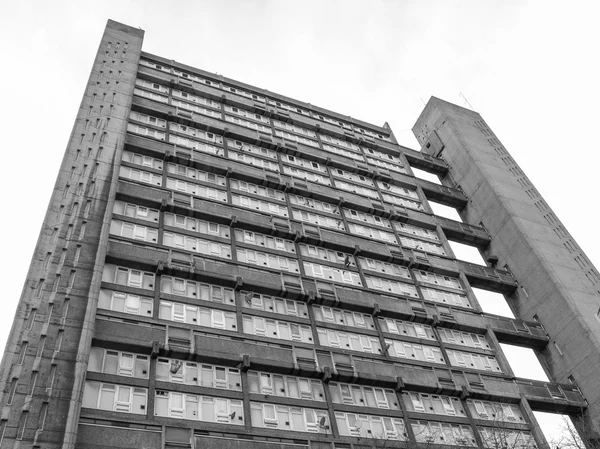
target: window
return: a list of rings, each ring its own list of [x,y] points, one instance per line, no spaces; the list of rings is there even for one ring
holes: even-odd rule
[[[370,187],[376,187],[372,180],[361,175],[346,171],[338,169],[332,170],[333,177],[340,178],[366,185]]]
[[[337,309],[324,306],[313,306],[313,309],[315,320],[319,321],[326,322],[358,328],[369,329],[373,330],[375,327],[373,319],[370,315]]]
[[[8,394],[6,397],[6,404],[10,406],[13,402],[17,387],[18,382],[18,378],[12,378]]]
[[[38,371],[32,371],[30,381],[28,387],[28,394],[30,397],[34,393],[38,376]]]
[[[330,382],[329,385],[332,397],[332,401],[336,403],[386,409],[399,410],[400,408],[398,400],[394,391],[390,389],[386,389],[375,387],[348,384],[344,383]]]
[[[325,400],[321,381],[316,379],[312,379],[253,371],[249,371],[248,376],[249,388],[251,393],[255,393],[310,400],[321,401]]]
[[[437,347],[429,346],[413,343],[386,339],[385,342],[388,347],[388,352],[390,356],[413,360],[419,360],[424,362],[428,362],[440,364],[445,364],[445,361],[442,355],[441,350]]]
[[[277,172],[280,172],[280,168],[278,163],[254,156],[250,154],[239,152],[234,151],[230,149],[228,151],[228,158],[231,159],[244,162],[244,163],[255,166],[265,169]]]
[[[414,285],[401,282],[398,282],[386,279],[369,276],[365,276],[367,283],[367,287],[374,289],[381,290],[399,295],[407,296],[415,298],[420,298]]]
[[[163,235],[163,245],[179,249],[193,252],[205,255],[213,256],[227,259],[231,259],[231,247],[228,245],[184,235],[174,233],[165,231]]]
[[[463,290],[462,286],[458,278],[442,275],[436,273],[428,272],[421,270],[414,270],[414,273],[417,280],[424,283],[431,284],[454,289]]]
[[[391,229],[391,224],[389,220],[373,215],[350,209],[344,209],[347,218],[350,219],[359,221],[373,225],[381,226],[386,228]]]
[[[340,412],[335,412],[335,417],[340,435],[364,438],[369,438],[385,440],[389,439],[403,441],[407,440],[403,418],[393,418],[382,416],[377,416]]]
[[[285,131],[283,131],[276,129],[274,134],[278,137],[283,138],[283,139],[317,148],[319,147],[318,141],[303,136]],[[274,121],[276,128],[278,123],[284,123],[282,122]],[[295,127],[298,128],[300,127]]]
[[[476,447],[477,444],[470,426],[466,425],[453,424],[424,421],[410,421],[410,424],[413,429],[417,442],[421,443],[434,444],[457,445],[460,447]]]
[[[127,217],[158,223],[159,215],[159,210],[153,209],[147,207],[125,202],[118,200],[114,202],[113,213],[115,214],[122,215]]]
[[[31,330],[33,327],[35,320],[37,309],[33,308],[29,311],[26,322],[26,328],[27,330]]]
[[[36,357],[42,357],[45,345],[46,340],[46,336],[45,335],[41,335],[40,338],[38,345],[37,351],[36,353]],[[48,316],[48,320],[49,322],[49,318]]]
[[[299,266],[297,260],[266,253],[238,247],[237,250],[237,262],[253,264],[278,270],[288,271],[294,273],[299,273]]]
[[[128,413],[141,414],[146,414],[147,398],[147,389],[128,386],[111,384],[92,381],[86,381],[84,391],[82,406],[88,408]]]
[[[283,129],[294,132],[295,133],[300,134],[311,137],[316,138],[316,134],[314,131],[295,125],[291,123],[282,122],[274,119],[274,125],[276,128]],[[283,133],[286,134],[288,133]]]
[[[208,396],[204,396],[160,390],[156,390],[155,409],[155,415],[189,420],[211,422],[244,426],[244,419],[242,401]]]
[[[242,306],[244,307],[286,315],[308,318],[308,310],[306,304],[302,302],[289,299],[284,299],[246,291],[241,291],[240,295],[243,301]]]
[[[423,393],[409,392],[403,392],[402,397],[408,411],[412,411],[451,416],[466,416],[460,400],[454,397],[427,394]]]
[[[167,93],[168,95],[169,89],[167,86],[163,86],[159,84],[140,79],[139,78],[135,80],[136,87],[137,86],[138,86],[158,91],[163,93]]]
[[[348,223],[349,231],[353,234],[370,238],[388,243],[398,244],[397,240],[395,236],[392,232],[387,232],[377,229],[366,226],[356,224],[352,223]]]
[[[335,218],[309,212],[293,209],[292,212],[294,219],[314,224],[321,226],[330,228],[341,231],[345,231],[345,227],[342,220]]]
[[[46,389],[47,394],[50,394],[52,390],[56,374],[57,366],[58,365],[52,364],[51,366],[50,375],[49,373]]]
[[[232,197],[232,202],[234,205],[266,213],[270,215],[275,215],[284,217],[288,217],[287,206],[281,205],[260,200],[244,196],[233,194]]]
[[[530,432],[500,428],[490,427],[492,428],[477,427],[483,441],[483,446],[487,448],[497,447],[498,442],[505,447],[524,449],[536,449],[537,447],[533,438]]]
[[[392,184],[390,184],[381,181],[377,181],[378,187],[384,191],[403,196],[416,200],[419,200],[419,197],[416,191]]]
[[[18,426],[16,438],[18,441],[22,440],[27,426],[28,417],[29,413],[28,411],[23,411],[21,414]]]
[[[170,213],[164,213],[164,222],[165,226],[175,227],[192,231],[207,235],[211,235],[226,238],[230,238],[230,231],[228,226],[223,225],[194,218],[195,217],[186,216]]]
[[[239,369],[178,360],[174,359],[158,358],[156,369],[156,379],[160,381],[207,387],[241,391],[241,375]]]
[[[317,200],[313,200],[312,198],[308,198],[291,194],[288,195],[288,196],[292,204],[311,208],[316,210],[333,214],[340,215],[340,212],[338,207],[329,203],[325,203]]]
[[[448,357],[451,365],[464,367],[479,370],[498,372],[501,372],[499,365],[494,357],[453,350],[447,350]]]
[[[226,184],[224,176],[218,175],[214,173],[202,171],[188,166],[180,165],[172,163],[167,163],[167,172],[171,174],[187,177],[195,180],[209,183],[214,184],[220,186],[225,186]]]
[[[382,350],[378,337],[345,332],[331,329],[317,328],[317,332],[319,337],[319,341],[321,345],[330,347],[346,349],[369,353],[380,354]]]
[[[386,332],[394,334],[432,340],[436,340],[436,338],[432,328],[428,325],[419,323],[409,322],[398,320],[391,318],[380,318],[380,324],[383,332]]]
[[[443,342],[461,345],[475,348],[492,350],[492,349],[485,335],[478,334],[442,328],[441,327],[437,329]]]
[[[226,113],[228,113],[247,118],[269,125],[271,123],[267,117],[242,109],[236,107],[232,107],[224,104],[224,109]]]
[[[346,267],[356,267],[356,264],[354,260],[354,256],[350,254],[321,247],[311,245],[299,244],[301,254],[308,257],[316,258],[327,261],[344,265]]]
[[[412,281],[412,278],[410,272],[407,267],[399,265],[372,259],[360,257],[358,259],[359,263],[364,270],[374,271],[385,274],[398,276]]]
[[[419,202],[416,201],[385,193],[382,193],[382,197],[385,202],[395,205],[421,211],[424,211],[423,205]]]
[[[257,427],[304,432],[319,433],[329,433],[331,432],[326,411],[306,408],[251,402],[250,404],[251,410],[252,426]]]
[[[159,102],[166,103],[168,102],[168,97],[149,91],[137,88],[135,88],[134,91],[134,95],[140,96],[142,97],[151,99]]]
[[[361,186],[343,181],[335,180],[335,186],[342,190],[354,193],[360,195],[375,199],[379,199],[379,195],[377,191],[373,189],[369,189]]]
[[[227,202],[227,192],[224,190],[216,189],[209,187],[171,178],[167,178],[166,188],[173,190],[186,193],[206,199],[223,202]]]
[[[207,99],[186,93],[174,90],[173,93],[173,97],[179,96],[185,98],[187,101],[181,101],[175,98],[171,99],[171,104],[176,107],[190,111],[196,112],[196,113],[220,119],[221,117],[221,111],[212,109],[195,104],[189,103],[188,101],[192,101],[199,103],[215,104],[217,108],[221,108],[219,104]]]
[[[357,272],[351,271],[308,262],[303,262],[305,272],[307,276],[326,279],[335,282],[359,286],[363,285]]]
[[[135,123],[130,122],[127,126],[127,131],[136,134],[151,137],[163,141],[165,140],[166,134],[165,132],[139,125]],[[164,102],[167,102],[166,98],[160,96],[156,96],[162,99],[164,98]],[[138,91],[136,88],[136,93]],[[149,95],[154,95],[153,93]]]
[[[153,298],[147,298],[137,295],[124,293],[101,288],[100,292],[98,306],[101,309],[109,310],[131,314],[152,317],[153,309]]]
[[[1,420],[0,423],[0,445],[1,445],[3,441],[6,428],[6,425],[7,421],[5,420]]]
[[[122,161],[127,162],[143,167],[152,168],[158,170],[163,170],[163,161],[159,159],[152,158],[152,157],[139,154],[135,153],[125,150],[122,155]]]
[[[489,401],[475,400],[468,400],[467,403],[474,417],[477,419],[506,422],[518,422],[522,423],[526,422],[522,412],[517,404],[509,404]]]
[[[285,194],[281,191],[270,188],[249,183],[235,179],[231,179],[230,184],[232,189],[241,191],[257,195],[263,197],[277,200],[281,201],[285,201]]]
[[[369,164],[386,169],[394,171],[400,173],[406,173],[406,169],[402,166],[385,160],[369,157],[367,157],[366,160]]]
[[[253,145],[243,142],[231,139],[227,139],[227,144],[229,149],[235,149],[240,150],[244,152],[251,153],[256,155],[277,160],[277,152],[266,148]]]
[[[293,341],[298,341],[313,344],[312,330],[310,326],[292,323],[255,316],[243,315],[243,329],[244,333],[263,337]]]
[[[321,134],[319,135],[323,143],[329,143],[340,147],[357,151],[360,151],[360,147],[356,144],[352,142],[344,140],[334,137],[327,135]]]
[[[150,243],[157,243],[158,235],[158,229],[148,227],[126,222],[119,220],[111,220],[110,234],[113,235],[142,241]]]
[[[225,115],[225,121],[229,122],[248,128],[268,134],[273,134],[270,126],[257,123],[253,121],[249,120],[240,119],[240,118],[229,115]]]
[[[112,374],[121,376],[148,379],[149,375],[149,356],[105,349],[96,347],[91,347],[88,365],[88,371],[108,374]]]
[[[245,231],[240,229],[235,230],[236,241],[238,242],[269,249],[283,251],[290,253],[296,253],[295,245],[293,241],[267,235],[257,233],[249,231]]]
[[[130,114],[129,119],[157,126],[162,128],[166,128],[166,121],[162,119],[144,114],[135,111],[131,111]]]
[[[192,305],[162,300],[160,301],[159,318],[161,319],[178,322],[209,327],[219,329],[234,331],[237,329],[236,316],[234,312],[226,312],[219,310]]]
[[[161,278],[161,293],[170,294],[209,301],[228,304],[235,304],[235,297],[233,289],[195,281],[163,275]]]
[[[296,167],[283,166],[283,172],[294,177],[302,179],[308,181],[329,186],[332,184],[328,176],[319,174],[312,172],[295,168]]]
[[[444,256],[447,254],[441,245],[436,244],[424,241],[401,236],[400,239],[402,246],[417,250],[431,253]]]
[[[19,351],[18,365],[22,365],[24,363],[24,359],[25,359],[28,347],[28,342],[26,342],[24,341],[21,346],[20,353]]]
[[[409,234],[430,239],[432,240],[439,241],[439,237],[436,232],[436,231],[411,225],[404,223],[398,222],[394,222],[395,229],[401,233]]]
[[[105,282],[123,285],[144,289],[152,290],[154,289],[155,275],[151,273],[110,264],[105,264],[103,271],[102,281]]]

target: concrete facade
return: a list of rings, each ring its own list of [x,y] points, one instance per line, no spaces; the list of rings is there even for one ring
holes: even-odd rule
[[[469,150],[482,146],[468,111],[432,99],[416,126],[425,148],[420,152],[398,145],[388,125],[376,126],[144,52],[142,31],[109,20],[99,48],[41,232],[0,369],[0,447],[88,448],[143,447],[285,448],[446,447],[483,447],[495,431],[527,448],[544,443],[532,410],[574,413],[597,407],[597,392],[588,387],[596,360],[579,352],[598,346],[581,335],[574,349],[568,336],[583,322],[594,333],[592,290],[568,258],[561,267],[538,262],[564,255],[522,193],[488,153]],[[546,356],[548,373],[561,384],[516,379],[498,343],[528,345]],[[514,320],[483,313],[470,287],[480,287],[507,295],[520,319]],[[483,267],[455,259],[447,239],[472,244],[501,258],[498,267]],[[465,224],[433,215],[429,200],[461,209]],[[551,315],[565,296],[573,315],[553,331]],[[501,187],[483,179],[473,160],[484,157]],[[414,177],[411,166],[444,178],[443,186]],[[571,371],[556,361],[552,338],[577,368]],[[553,305],[542,311],[522,299],[522,290]],[[479,213],[500,192],[506,202]],[[452,115],[456,127],[445,135],[444,114]]]

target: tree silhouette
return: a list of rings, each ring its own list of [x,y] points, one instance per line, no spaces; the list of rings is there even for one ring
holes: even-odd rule
[[[600,437],[593,433],[585,419],[580,416],[574,416],[570,420],[563,416],[563,425],[561,429],[563,432],[563,436],[557,439],[554,439],[551,444],[551,449],[600,449]]]

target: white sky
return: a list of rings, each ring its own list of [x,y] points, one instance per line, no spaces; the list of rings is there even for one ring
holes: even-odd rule
[[[0,319],[0,348],[4,346],[54,182],[106,20],[110,18],[146,30],[144,50],[377,124],[389,122],[400,144],[419,149],[410,130],[431,94],[463,106],[462,91],[474,109],[480,113],[593,262],[600,263],[600,244],[595,236],[598,213],[595,202],[597,169],[600,160],[597,135],[600,94],[598,2],[513,1],[493,2],[469,1],[238,1],[156,1],[38,2],[23,0],[4,4],[0,16],[0,36],[3,44],[2,96],[3,104],[0,130],[4,136],[5,170],[0,182],[5,201],[0,226],[4,240],[4,256],[0,261],[0,281],[4,288],[4,305]]]

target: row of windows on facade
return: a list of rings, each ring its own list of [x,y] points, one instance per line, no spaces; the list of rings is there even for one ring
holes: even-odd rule
[[[339,207],[331,204],[293,194],[287,194],[278,190],[261,186],[232,178],[229,183],[232,191],[241,193],[231,193],[231,205],[285,218],[290,218],[286,197],[292,205],[291,218],[321,227],[329,228],[338,231],[347,231]],[[411,248],[444,256],[446,253],[435,231],[404,223],[392,222],[377,216],[344,208],[344,216],[348,222],[348,229],[355,234],[388,243],[397,244],[399,240],[403,245]],[[203,199],[225,203],[229,202],[227,189],[216,188],[167,176],[163,183],[163,176],[127,166],[120,166],[120,177],[127,180],[145,183],[160,187],[164,187],[172,191]],[[222,187],[221,180],[222,176],[196,170],[196,175],[207,174],[200,181]],[[391,232],[378,228],[357,223],[355,221],[391,228],[401,234],[399,239]],[[326,214],[307,211],[293,206],[313,209]],[[174,170],[180,166],[170,164],[168,170]],[[411,238],[416,235],[419,239]]]
[[[394,185],[381,181],[374,182],[369,178],[339,169],[329,169],[334,179],[330,180],[329,176],[289,166],[283,164],[283,173],[304,181],[329,186],[377,201],[383,200],[391,205],[410,208],[420,211],[425,211],[416,190]],[[169,163],[166,172],[205,182],[211,182],[205,180],[207,172],[200,171],[190,167]],[[147,156],[126,152],[123,160],[144,167],[163,170],[163,161]],[[279,173],[279,165],[266,160],[256,164],[257,159],[246,155],[242,158],[234,151],[232,159],[241,160],[245,163],[249,162],[262,168],[274,168]],[[146,171],[146,176],[154,177],[146,181],[156,185],[160,185],[160,174]],[[284,155],[281,159],[287,161],[293,158],[296,162],[304,161],[294,156]]]
[[[334,181],[336,187],[366,196],[374,198],[377,191],[372,189],[366,189],[357,184],[361,184],[373,187],[378,187],[383,194],[392,197],[398,197],[415,202],[420,201],[417,191],[403,187],[389,184],[378,180],[376,184],[369,178],[339,169],[331,169],[329,170],[334,178],[347,179],[352,180],[356,184],[350,183],[340,184],[340,181]],[[324,177],[318,173],[308,171],[284,165],[284,172],[292,176],[315,182],[328,185],[332,185],[328,177]],[[163,170],[163,161],[148,156],[127,152],[124,155],[124,160],[144,167]],[[197,180],[201,180],[207,175],[202,175],[192,168],[175,164],[171,164],[168,172],[180,175]],[[323,167],[322,172],[326,174],[327,170],[320,164],[293,156],[287,155],[281,156],[283,162],[290,163],[302,166],[310,165],[319,167]],[[276,167],[279,172],[279,165],[268,162]],[[260,164],[262,168],[266,167],[264,162]],[[130,128],[134,130],[134,126],[130,124]],[[412,207],[419,209],[419,206]],[[361,191],[355,189],[364,189]]]
[[[392,357],[442,364],[446,363],[438,347],[388,339],[384,340],[387,348],[382,349],[379,337],[317,327],[319,343],[324,346],[376,354],[388,353]],[[159,319],[237,332],[237,313],[212,308],[162,299],[159,303]],[[244,314],[242,320],[244,333],[260,337],[313,344],[313,334],[309,325]],[[153,298],[129,294],[103,288],[100,295],[99,308],[149,317],[153,316]],[[235,302],[233,291],[222,287],[165,276],[160,280],[162,293],[173,294],[173,285],[179,283],[188,297],[231,304]],[[337,324],[374,331],[375,325],[372,316],[316,305],[313,309],[315,319],[320,322]],[[263,295],[245,293],[244,307],[264,310],[264,304],[271,304],[272,312],[308,319],[308,311],[305,304],[298,301],[275,298]],[[431,327],[423,324],[406,322],[389,318],[379,318],[382,331],[392,334],[424,339],[437,342],[437,338]],[[481,370],[501,372],[494,356],[447,350],[451,365]],[[490,343],[484,335],[440,328],[440,338],[445,343],[460,345],[481,350],[492,350]],[[142,275],[137,271],[106,264],[103,278],[105,282],[131,285],[127,280],[130,272],[135,271],[136,278]]]
[[[343,268],[307,261],[302,262],[303,271],[305,276],[332,282],[381,291],[388,293],[420,299],[419,290],[425,300],[455,306],[471,308],[468,298],[464,294],[432,288],[424,285],[417,288],[409,274],[401,266],[363,258],[358,258],[361,267],[367,272],[364,276],[367,285],[363,285],[359,272],[348,269],[354,267],[349,254],[344,256],[343,261],[327,258],[327,262],[343,264]],[[233,259],[231,245],[218,241],[172,232],[166,229],[162,234],[162,245],[177,250],[187,251],[200,255],[229,260]],[[290,251],[291,258],[273,253],[236,246],[235,254],[237,262],[300,275],[300,263]],[[159,229],[113,219],[110,228],[110,235],[159,245]],[[433,282],[444,289],[452,281],[443,283],[434,281],[444,276],[417,273],[415,277],[422,282],[427,283]],[[318,247],[310,245],[299,245],[300,252],[308,258],[319,254]],[[391,278],[376,277],[367,271],[376,271],[390,276]],[[276,248],[276,239],[272,239]],[[400,276],[402,281],[396,280]],[[241,243],[245,240],[237,240]]]
[[[156,389],[155,393],[154,414],[162,417],[243,426],[245,422],[242,400]],[[253,427],[292,431],[330,434],[331,430],[329,423],[329,414],[326,410],[313,408],[271,404],[257,401],[250,401],[250,420]],[[92,381],[86,381],[82,407],[111,411],[147,415],[147,389]],[[407,440],[404,419],[398,417],[381,416],[358,413],[333,411],[339,435],[346,436],[396,440]],[[417,441],[442,444],[461,444],[468,447],[477,445],[471,426],[467,424],[454,424],[413,419],[409,420]],[[520,447],[534,447],[530,433],[517,430],[503,429],[504,438],[512,438],[527,445]],[[495,428],[477,427],[484,440],[495,437]]]
[[[356,125],[347,123],[300,107],[290,105],[283,102],[243,90],[218,81],[212,80],[193,74],[152,62],[147,60],[141,59],[139,64],[177,75],[183,79],[189,80],[227,91],[268,105],[314,118],[343,128],[344,130],[358,132],[368,137],[381,139],[390,142],[391,140],[388,136],[382,133],[372,131]],[[155,89],[164,93],[168,93],[168,88],[159,84],[141,80],[135,80],[145,83],[144,87]],[[173,89],[174,97],[176,91],[181,93],[181,98],[185,98],[189,101],[203,103],[195,99],[202,97]]]
[[[423,285],[420,290],[425,299],[435,302],[464,307],[471,308],[468,298],[461,292],[462,288],[459,279],[419,270],[413,270],[414,276],[419,282],[438,287],[434,289]],[[202,254],[231,259],[230,246],[219,243],[182,234],[165,231],[163,244],[178,249],[185,249]],[[224,225],[170,213],[164,213],[164,225],[176,227],[196,232],[212,237],[230,238],[229,227]],[[239,247],[238,260],[247,263],[296,273],[299,265],[295,259]],[[292,241],[248,231],[236,230],[236,241],[263,248],[267,248],[296,254],[295,245]],[[305,261],[305,272],[310,276],[353,285],[361,285],[360,279],[355,272]],[[153,243],[158,242],[158,233],[157,229],[113,219],[112,234]],[[350,254],[309,245],[299,244],[300,253],[306,257],[315,258],[342,265],[346,268],[355,267],[354,257]],[[381,273],[413,282],[410,272],[406,267],[372,259],[359,257],[358,261],[363,270]],[[420,297],[415,286],[407,283],[373,276],[367,276],[367,287],[416,298]],[[156,222],[159,216],[158,210],[116,200],[114,212],[121,215]],[[439,287],[446,289],[455,291],[440,290]]]
[[[407,440],[407,433],[398,434],[398,430],[404,430],[404,422],[396,418],[389,418],[350,413],[336,412],[335,417],[340,435],[383,440]],[[251,403],[252,420],[263,425],[254,425],[258,427],[314,432],[313,417],[310,412],[307,420],[305,409],[256,403]],[[410,424],[417,441],[422,443],[457,444],[464,446],[476,446],[471,428],[463,425],[415,420],[411,420]],[[477,427],[485,447],[497,447],[499,443],[505,447],[524,449],[536,449],[535,443],[529,431]],[[201,411],[209,418],[219,410],[225,410],[225,404],[214,401],[206,400],[207,405]],[[21,415],[16,434],[16,440],[23,440],[28,423],[29,411],[24,411]],[[187,416],[190,409],[190,419],[194,419],[194,400],[191,398],[189,408],[186,397],[185,414],[175,407],[173,415]],[[43,430],[47,416],[48,404],[44,403],[38,419],[38,431]],[[3,419],[0,423],[0,445],[6,436],[7,421]],[[324,434],[327,430],[327,418],[322,416],[316,428],[324,427]],[[103,399],[112,394],[110,385],[101,392]],[[174,397],[174,406],[184,398]],[[171,413],[169,397],[166,403],[167,409]],[[123,398],[127,393],[127,386],[122,392]],[[165,402],[157,397],[157,405]],[[225,423],[224,417],[214,421]],[[105,399],[103,405],[109,405],[109,399]],[[198,399],[199,404],[204,405],[204,400]],[[234,409],[238,404],[233,404]]]
[[[155,374],[156,380],[196,386],[242,391],[241,374],[239,369],[158,357],[156,364]],[[324,401],[323,385],[320,380],[264,372],[248,371],[249,392],[317,401]],[[95,347],[91,347],[88,371],[144,379],[148,379],[150,371],[150,356]],[[396,410],[400,408],[393,390],[375,387],[355,385],[345,383],[331,382],[328,387],[334,403]],[[404,392],[403,397],[407,410],[412,411],[453,416],[466,416],[460,400],[448,396],[432,395],[414,392]],[[469,400],[472,415],[479,419],[524,422],[523,416],[516,405]],[[18,378],[14,378],[11,383],[5,403],[11,405],[16,392]],[[33,371],[27,393],[32,394],[36,385],[37,372]]]
[[[359,235],[391,243],[398,244],[398,240],[393,232],[384,231],[380,228],[392,229],[403,235],[405,240],[399,240],[409,247],[423,250],[428,249],[436,254],[445,255],[436,231],[400,222],[393,222],[378,216],[346,208],[341,209],[336,205],[288,193],[287,197],[292,205],[310,208],[330,215],[315,214],[299,209],[292,209],[292,214],[298,216],[303,221],[321,226],[333,228],[337,230],[346,230],[341,215],[342,211],[351,229]],[[243,192],[255,194],[270,199],[285,201],[287,195],[282,192],[243,181],[232,179],[230,183],[232,188]],[[135,205],[130,205],[130,217],[144,220],[158,222],[158,213],[156,209],[141,208],[142,213],[133,213]],[[189,230],[195,230],[195,221],[191,218],[186,219],[179,215],[175,221],[175,225]],[[167,178],[167,184],[173,190],[188,192],[187,183],[175,179]],[[122,167],[123,178],[138,181],[143,181],[143,176],[134,172]],[[217,189],[207,190],[194,189],[192,193],[206,193],[205,199],[218,199],[219,195]],[[217,184],[224,181],[220,175],[206,173],[205,182]],[[248,203],[241,198],[253,199],[237,194],[236,204],[251,208],[252,203]],[[366,226],[355,222],[367,223],[378,227]],[[145,182],[150,182],[152,178],[147,178]],[[287,209],[282,212],[287,216]],[[157,186],[159,181],[157,177]]]
[[[237,313],[204,307],[161,300],[158,318],[170,321],[237,332]],[[314,344],[311,327],[307,325],[255,316],[242,315],[243,333],[259,337],[309,344]],[[319,343],[324,346],[373,354],[384,354],[379,337],[323,328],[317,328]],[[148,298],[102,289],[99,304],[99,308],[145,316],[152,316],[152,300]],[[447,364],[439,347],[388,339],[384,339],[387,352],[391,357],[440,364]],[[494,357],[489,355],[469,353],[447,349],[450,365],[486,371],[501,372],[500,368]],[[451,335],[455,342],[457,335],[464,342],[476,342],[471,333],[457,334]],[[485,346],[477,336],[477,341],[472,347],[480,348]],[[415,333],[419,337],[422,329],[418,324]],[[413,327],[402,322],[399,327]],[[432,335],[431,340],[437,340]],[[394,326],[399,326],[395,321]],[[443,338],[447,339],[445,333]]]
[[[248,162],[256,162],[256,166],[272,159],[277,159],[278,152],[237,140],[231,139],[226,139],[221,135],[205,131],[135,111],[131,111],[129,119],[128,130],[133,133],[167,142],[202,153],[224,156],[224,142],[226,142],[228,151],[236,152],[235,156],[229,155],[230,158],[248,158]],[[378,168],[386,169],[400,173],[408,173],[400,155],[381,152],[375,149],[367,148],[329,137],[323,137],[320,141],[309,139],[301,135],[276,130],[274,135],[294,144],[300,143],[315,148],[320,148],[326,152],[349,158],[358,163],[374,165]],[[309,163],[304,166],[313,170],[317,169],[313,164]],[[277,170],[269,164],[265,164],[263,168]],[[238,120],[238,124],[243,125]]]
[[[235,304],[235,296],[232,289],[168,276],[161,276],[161,292],[191,298],[231,305]],[[213,317],[213,311],[209,308],[171,301],[161,301],[159,317],[174,321],[226,328],[226,318],[220,315],[217,319]],[[262,294],[243,292],[242,307],[284,315],[309,319],[308,309],[305,303],[295,300],[278,298]],[[102,288],[99,307],[104,309],[145,316],[153,316],[153,299],[141,295],[129,294]],[[363,329],[375,330],[375,322],[370,315],[323,306],[313,306],[312,311],[316,321]],[[391,318],[380,317],[379,322],[383,332],[404,336],[433,340],[437,340],[431,326],[423,324],[407,322]],[[491,350],[491,346],[485,335],[448,329],[439,328],[440,339],[445,343],[455,344],[483,350]],[[103,278],[106,283],[122,283],[128,270],[123,267],[106,265]],[[266,326],[263,321],[256,324],[262,333],[266,333]],[[231,322],[235,324],[235,319],[231,317]],[[112,272],[116,268],[116,275]]]
[[[217,238],[230,239],[229,226],[177,214],[164,213],[164,225]],[[261,248],[296,254],[295,243],[290,240],[274,237],[250,231],[237,230],[235,234],[236,241]],[[298,265],[295,260],[254,250],[240,248],[237,255],[240,261],[298,273]],[[114,219],[111,234],[152,243],[158,243],[158,229],[151,227]],[[349,268],[357,267],[354,258],[351,254],[310,245],[299,244],[300,254],[306,257],[319,259]],[[197,238],[191,235],[172,232],[168,229],[163,235],[163,244],[175,248],[184,249],[208,255],[213,252],[209,247],[211,241]],[[113,210],[114,214],[155,223],[159,221],[159,210],[133,204],[117,201]],[[358,257],[362,270],[372,271],[412,281],[409,270],[402,266],[372,259]],[[344,273],[352,271],[337,269],[307,262],[305,266],[311,276],[332,279],[340,278],[342,282],[360,285],[360,280]],[[436,285],[445,289],[463,290],[457,278],[416,271],[415,276],[419,282]],[[422,287],[424,294],[434,300],[470,308],[467,298],[463,294]],[[410,296],[419,297],[414,287],[396,283],[390,284],[387,279],[373,278],[368,283],[373,288],[394,292],[399,291]],[[400,237],[402,246],[423,250],[428,242],[407,237]],[[231,255],[227,245],[214,246],[214,254],[219,255],[225,252],[223,257],[230,259]],[[398,222],[398,228],[406,232],[419,228]],[[354,232],[355,235],[364,235],[359,232]]]
[[[221,104],[204,97],[194,95],[178,90],[173,90],[171,97],[168,88],[159,84],[137,79],[136,85],[153,91],[138,88],[134,89],[134,94],[143,97],[174,106],[179,108],[240,125],[263,133],[282,137],[312,146],[318,146],[317,138],[353,150],[358,150],[358,145],[342,139],[318,133],[307,128],[290,123],[268,118],[262,115],[243,109],[226,105],[221,108]],[[270,125],[285,131],[273,131]]]
[[[324,385],[321,380],[317,379],[249,370],[247,374],[249,393],[325,402],[324,388],[328,388],[333,402],[339,404],[394,410],[401,410],[395,391],[391,389],[338,382],[330,382]],[[237,391],[242,391],[241,371],[236,368],[159,357],[156,362],[155,377],[157,381],[169,382],[188,385]],[[144,379],[149,379],[150,365],[150,356],[96,347],[91,347],[88,371]],[[450,416],[466,417],[462,402],[457,398],[448,396],[405,391],[401,395],[407,410],[417,412]],[[469,399],[467,403],[473,416],[477,419],[524,423],[525,420],[518,405]]]

